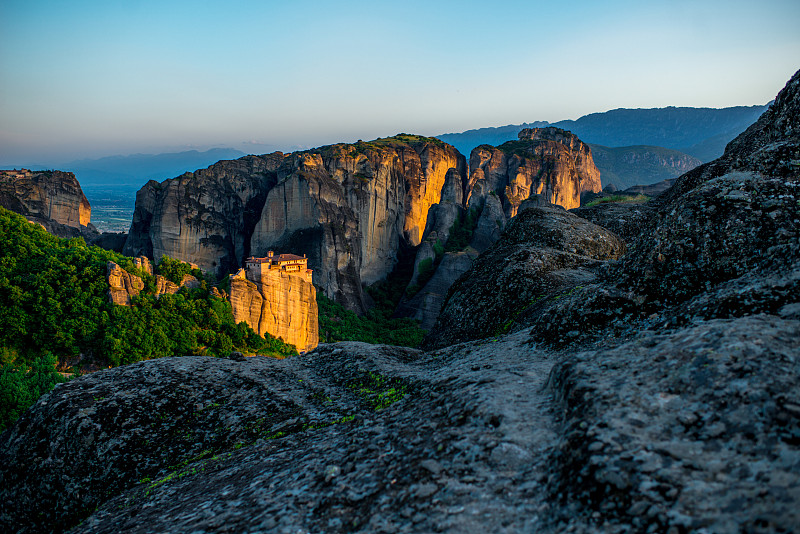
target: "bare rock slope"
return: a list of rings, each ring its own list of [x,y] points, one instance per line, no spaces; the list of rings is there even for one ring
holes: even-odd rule
[[[457,342],[500,335],[507,332],[533,309],[560,293],[573,291],[575,287],[592,282],[596,277],[597,270],[608,260],[619,258],[625,250],[625,244],[612,233],[558,207],[532,207],[521,212],[512,220],[498,241],[475,261],[470,268],[450,289],[436,323],[425,340],[426,347],[443,347]]]

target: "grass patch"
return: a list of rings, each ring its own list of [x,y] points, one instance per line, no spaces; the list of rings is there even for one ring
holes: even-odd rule
[[[642,203],[648,201],[651,197],[641,194],[635,195],[612,195],[599,198],[592,201],[584,205],[584,207],[590,207],[605,203]]]
[[[378,411],[384,409],[401,400],[409,393],[408,389],[409,387],[405,381],[399,378],[389,378],[375,372],[370,371],[347,383],[346,387],[354,391],[371,410]]]

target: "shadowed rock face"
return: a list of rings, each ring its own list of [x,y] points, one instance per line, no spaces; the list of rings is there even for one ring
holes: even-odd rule
[[[132,224],[123,252],[130,256],[148,256],[158,262],[164,255],[196,264],[203,270],[219,274],[228,272],[238,265],[249,252],[250,236],[259,217],[268,191],[277,181],[276,169],[284,159],[281,152],[264,156],[248,156],[232,161],[222,161],[207,168],[159,183],[150,181],[138,192]]]
[[[547,202],[569,209],[580,206],[580,194],[586,191],[597,192],[601,191],[600,174],[593,161],[590,148],[571,133],[554,127],[525,129],[520,132],[518,141],[510,141],[498,147],[483,145],[474,149],[470,157],[470,184],[473,194],[484,198],[493,192],[500,196],[507,219],[515,216],[521,203],[532,196],[542,195]],[[471,206],[475,199],[469,199]]]
[[[36,222],[40,222],[47,227],[50,221],[76,229],[87,226],[90,222],[91,208],[73,173],[58,171],[36,171],[22,170],[18,171],[0,171],[0,206],[16,212]]]
[[[499,241],[477,258],[470,269],[452,286],[435,325],[426,339],[425,346],[436,348],[467,340],[488,337],[506,333],[525,311],[555,294],[593,280],[597,269],[603,261],[618,258],[625,250],[625,244],[609,231],[556,207],[533,207],[525,210],[512,219]]]

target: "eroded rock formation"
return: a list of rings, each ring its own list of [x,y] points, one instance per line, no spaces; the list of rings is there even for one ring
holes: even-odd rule
[[[145,288],[144,283],[140,277],[129,273],[114,262],[109,261],[107,265],[107,281],[109,285],[109,298],[114,304],[126,306],[130,306],[131,302],[131,297],[136,296]]]
[[[207,168],[159,183],[151,180],[137,193],[136,204],[131,227],[123,252],[129,256],[145,255],[158,263],[164,255],[197,265],[205,271],[224,274],[239,266],[243,257],[249,253],[250,236],[259,217],[267,192],[277,181],[276,170],[283,158],[281,152],[264,156],[248,156],[232,161],[222,161]]]
[[[569,209],[580,206],[580,194],[585,191],[600,192],[600,174],[593,161],[590,148],[570,132],[553,127],[524,129],[519,134],[519,140],[506,142],[498,147],[483,145],[474,149],[470,156],[470,185],[471,191],[470,205],[490,194],[495,194],[500,197],[507,219],[515,216],[521,203],[534,195],[542,195],[545,201]]]
[[[51,222],[77,229],[88,226],[90,222],[91,207],[73,173],[58,171],[31,171],[23,169],[18,171],[6,170],[0,172],[0,206],[19,213],[29,219],[43,224],[47,228]]]
[[[138,296],[145,287],[143,280],[138,276],[127,271],[114,262],[109,261],[107,265],[107,282],[109,286],[109,298],[115,305],[131,306],[131,297]],[[185,274],[180,284],[176,284],[159,274],[155,276],[155,294],[157,298],[167,294],[176,294],[182,288],[195,289],[200,287],[201,283],[194,275]],[[152,267],[146,258],[135,258],[134,264],[148,274],[152,275]],[[213,288],[219,298],[225,298],[219,290]]]
[[[242,269],[236,275],[231,276],[230,297],[235,323],[245,322],[260,335],[269,334],[295,346],[300,353],[314,349],[319,344],[318,313],[315,290],[309,271],[297,272],[287,272],[280,269],[265,269],[256,274]]]
[[[414,247],[421,242],[431,206],[440,202],[443,196],[462,195],[466,184],[466,160],[452,147],[437,140],[407,135],[349,145],[341,144],[285,155],[250,156],[231,162],[220,162],[206,169],[161,183],[150,182],[137,194],[137,206],[125,251],[129,254],[145,254],[158,259],[162,254],[198,264],[202,269],[219,273],[232,272],[248,254],[262,255],[271,249],[293,250],[308,256],[315,283],[329,295],[355,311],[364,311],[362,286],[382,279],[393,269],[400,238]]]

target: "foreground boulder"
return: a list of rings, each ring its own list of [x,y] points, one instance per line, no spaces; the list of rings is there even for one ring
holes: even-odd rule
[[[323,345],[303,358],[226,360],[203,357],[167,358],[96,373],[56,387],[0,438],[0,528],[12,532],[92,532],[390,532],[695,532],[789,532],[797,529],[800,482],[800,400],[795,389],[800,377],[800,320],[761,315],[729,320],[716,320],[663,335],[647,332],[617,349],[558,354],[529,344],[530,328],[491,342],[472,342],[432,352],[354,343]]]

